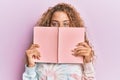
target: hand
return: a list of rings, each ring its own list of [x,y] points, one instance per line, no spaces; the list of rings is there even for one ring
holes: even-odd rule
[[[75,53],[72,54],[77,57],[81,56],[84,57],[84,60],[86,63],[91,61],[91,59],[93,55],[91,46],[90,46],[85,42],[80,42],[82,43],[78,43],[76,47],[78,47],[71,51]]]
[[[27,66],[29,67],[33,67],[35,64],[34,59],[40,59],[40,52],[36,49],[40,47],[39,46],[38,44],[32,44],[30,48],[27,50],[26,49],[27,62]]]

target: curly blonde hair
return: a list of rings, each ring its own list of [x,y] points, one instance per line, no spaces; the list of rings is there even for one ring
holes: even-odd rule
[[[53,13],[57,11],[61,11],[65,12],[68,16],[70,20],[70,27],[84,27],[83,21],[79,15],[79,13],[75,10],[76,9],[69,4],[61,3],[58,4],[53,7],[48,9],[47,12],[46,11],[38,21],[36,25],[39,26],[50,26],[51,20]]]
[[[63,3],[59,3],[53,7],[51,7],[44,13],[43,14],[41,18],[40,18],[36,24],[36,26],[49,26],[50,28],[51,18],[52,20],[52,15],[57,11],[61,11],[66,13],[70,20],[70,27],[85,27],[84,24],[83,20],[81,19],[80,15],[74,7],[69,4]],[[87,40],[86,32],[85,34],[85,42],[92,48],[92,46],[90,44],[88,38]],[[92,59],[93,58],[94,52],[92,49],[91,55]]]

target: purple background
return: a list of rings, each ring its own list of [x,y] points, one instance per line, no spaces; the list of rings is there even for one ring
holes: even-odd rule
[[[25,56],[25,50],[29,47],[32,42],[32,30],[34,25],[42,13],[51,6],[59,2],[64,2],[71,3],[81,14],[84,20],[87,27],[88,32],[88,36],[95,49],[96,55],[95,67],[97,80],[119,80],[120,78],[119,76],[120,72],[120,53],[119,49],[120,43],[120,31],[119,33],[120,27],[120,4],[119,6],[120,1],[118,0],[98,0],[68,0],[70,1],[64,0],[15,0],[0,0],[0,51],[0,80],[22,80],[22,73],[24,72]]]

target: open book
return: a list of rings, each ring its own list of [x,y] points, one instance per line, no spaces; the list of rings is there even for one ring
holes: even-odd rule
[[[38,27],[34,27],[34,32],[33,43],[35,44],[39,44],[40,46],[41,47],[37,49],[39,50],[41,56],[40,59],[41,60],[35,60],[35,62],[53,63],[83,63],[83,58],[81,57],[76,57],[72,55],[74,53],[71,51],[75,49],[77,44],[81,42],[84,42],[84,36],[85,30],[84,28],[72,27],[48,27],[36,26]]]

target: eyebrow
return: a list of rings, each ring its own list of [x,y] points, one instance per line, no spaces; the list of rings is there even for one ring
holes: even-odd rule
[[[56,20],[50,20],[52,21],[59,22]]]
[[[66,22],[71,20],[65,20],[62,22]]]
[[[71,20],[65,20],[62,22],[66,22]],[[58,22],[60,21],[54,20],[50,20],[53,21]]]

